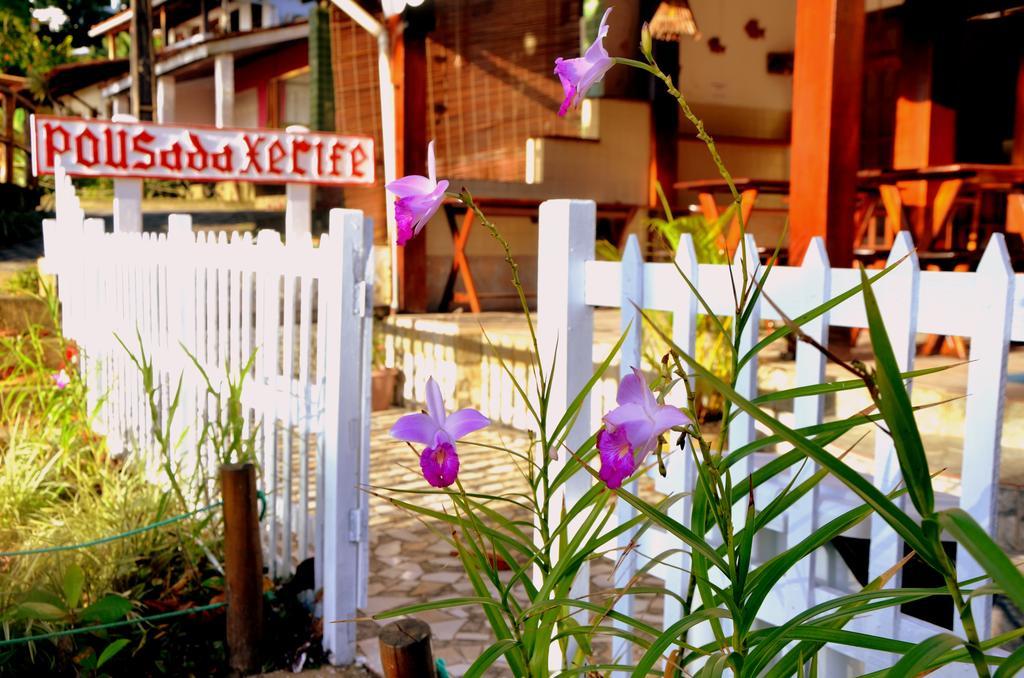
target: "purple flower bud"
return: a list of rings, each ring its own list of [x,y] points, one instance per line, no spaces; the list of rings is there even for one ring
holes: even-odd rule
[[[554,73],[559,77],[565,93],[565,98],[559,109],[558,114],[563,117],[570,108],[578,107],[588,90],[601,79],[615,63],[603,46],[603,40],[608,32],[607,20],[612,8],[608,8],[602,18],[599,28],[597,38],[582,57],[570,59],[556,58]]]

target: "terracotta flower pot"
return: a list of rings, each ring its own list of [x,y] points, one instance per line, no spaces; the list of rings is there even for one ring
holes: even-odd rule
[[[388,409],[395,405],[395,396],[399,375],[399,370],[395,368],[375,368],[372,372],[372,411],[378,411]]]

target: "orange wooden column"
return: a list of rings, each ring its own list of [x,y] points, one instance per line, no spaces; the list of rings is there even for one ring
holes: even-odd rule
[[[851,266],[855,233],[856,174],[859,163],[865,15],[863,0],[797,0],[790,179],[790,263],[800,263],[812,236],[824,236],[832,266]]]

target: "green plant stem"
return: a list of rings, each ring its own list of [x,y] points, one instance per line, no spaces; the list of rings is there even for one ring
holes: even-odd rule
[[[981,641],[971,608],[970,601],[965,601],[961,590],[957,581],[954,568],[952,575],[944,575],[945,582],[959,613],[966,637],[965,647],[974,665],[979,677],[986,678],[991,674],[983,652],[980,648]]]

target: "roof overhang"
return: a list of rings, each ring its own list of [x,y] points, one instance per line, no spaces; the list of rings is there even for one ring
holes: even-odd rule
[[[117,13],[90,27],[88,34],[89,37],[94,38],[108,33],[128,30],[133,14],[132,10],[128,9]],[[169,0],[153,0],[152,5],[154,9],[166,3]]]
[[[221,54],[230,54],[264,48],[296,40],[308,38],[309,22],[299,22],[288,25],[262,29],[205,40],[194,45],[187,45],[170,53],[165,52],[158,56],[158,60],[154,68],[154,75],[158,77],[169,74],[196,63]],[[131,84],[131,76],[125,76],[109,84],[101,90],[102,96],[107,97],[119,94],[129,89]]]

